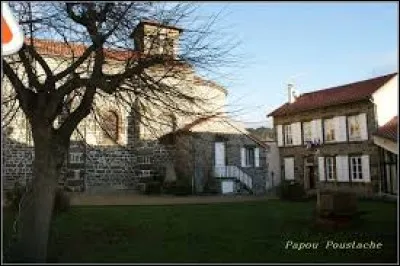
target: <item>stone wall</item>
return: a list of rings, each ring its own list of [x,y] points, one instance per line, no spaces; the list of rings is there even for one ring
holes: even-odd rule
[[[3,174],[2,179],[4,189],[12,189],[17,182],[20,184],[25,185],[27,180],[28,181],[32,179],[32,174],[34,155],[34,148],[33,146],[20,143],[12,139],[3,136],[2,143],[3,155],[2,170]],[[65,164],[61,170],[58,182],[62,186],[66,172]]]
[[[32,162],[34,154],[33,147],[29,147],[28,145],[22,144],[12,140],[4,136],[2,144],[3,154],[3,162],[2,166],[3,176],[3,186],[5,189],[9,189],[13,187],[16,182],[18,182],[21,184],[25,184],[26,179],[30,179],[32,176]]]
[[[164,146],[157,143],[157,141],[138,141],[135,147],[121,146],[114,145],[112,146],[89,146],[75,145],[70,147],[70,153],[74,153],[78,152],[82,153],[84,162],[78,165],[69,163],[69,170],[81,169],[84,182],[85,191],[94,192],[101,191],[127,189],[137,189],[137,183],[146,182],[154,180],[158,180],[162,181],[164,177],[164,163],[169,160],[170,156],[169,151]]]
[[[265,188],[268,172],[266,161],[266,150],[248,137],[243,134],[224,134],[191,132],[177,135],[169,139],[168,143],[174,143],[176,151],[175,160],[175,164],[177,171],[177,175],[186,178],[194,176],[195,192],[202,193],[207,185],[219,187],[213,174],[215,153],[214,144],[217,141],[224,141],[226,146],[226,165],[232,165],[236,166],[244,172],[251,176],[253,181],[253,192],[257,194],[265,193]],[[259,157],[260,167],[241,167],[241,148],[245,145],[253,145],[259,148]]]
[[[59,183],[63,185],[65,181],[70,187],[79,187],[79,190],[83,190],[91,192],[124,189],[136,189],[137,183],[152,180],[163,180],[164,176],[165,163],[170,159],[171,153],[167,148],[155,141],[138,141],[134,148],[126,146],[106,146],[88,145],[81,142],[72,142],[70,148],[70,156],[66,159],[66,163],[61,172],[59,179]],[[3,184],[5,189],[11,189],[17,181],[22,184],[27,180],[32,179],[32,162],[34,154],[34,150],[32,146],[22,144],[8,138],[4,138],[2,143],[3,153]],[[80,162],[74,161],[71,155],[80,155]],[[75,172],[79,171],[79,180],[75,179]]]

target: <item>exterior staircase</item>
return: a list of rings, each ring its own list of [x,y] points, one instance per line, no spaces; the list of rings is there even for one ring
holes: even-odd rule
[[[241,192],[243,188],[249,192],[252,193],[253,185],[253,181],[251,176],[246,173],[241,169],[238,167],[234,165],[227,165],[225,166],[214,166],[214,177],[222,179],[234,179],[238,184],[236,191],[237,192]]]

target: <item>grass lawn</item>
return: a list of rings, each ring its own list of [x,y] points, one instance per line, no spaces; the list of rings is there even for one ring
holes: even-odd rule
[[[313,227],[312,215],[315,202],[285,202],[277,200],[255,202],[223,203],[208,205],[140,206],[74,207],[54,219],[49,246],[49,260],[53,262],[167,262],[260,262],[396,262],[397,224],[396,203],[388,203],[372,201],[360,201],[359,209],[366,212],[361,221],[350,228],[334,232],[318,230]],[[325,245],[328,240],[339,242],[347,241],[380,242],[384,245],[381,250],[339,250],[325,249]],[[311,242],[320,243],[316,250],[299,250],[285,249],[286,241]],[[5,245],[11,229],[10,212],[5,210],[6,218],[4,222]]]

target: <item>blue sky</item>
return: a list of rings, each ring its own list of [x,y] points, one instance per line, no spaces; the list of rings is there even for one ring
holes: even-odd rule
[[[266,114],[286,101],[286,83],[293,82],[300,93],[334,86],[398,71],[398,4],[394,2],[376,3],[362,2],[347,3],[333,2],[329,3],[261,2],[233,2],[229,3],[217,2],[202,2],[200,11],[207,13],[213,13],[223,10],[223,15],[219,22],[220,26],[229,28],[229,33],[237,37],[242,42],[237,52],[245,55],[245,67],[230,70],[229,79],[216,80],[227,86],[229,91],[228,102],[228,109],[234,117],[246,123],[248,127],[270,126],[271,120],[266,118]]]

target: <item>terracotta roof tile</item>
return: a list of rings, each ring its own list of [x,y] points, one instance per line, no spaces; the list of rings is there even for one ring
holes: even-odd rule
[[[68,45],[64,42],[52,40],[40,39],[34,39],[34,45],[38,52],[43,55],[59,56],[63,56],[68,57],[73,56],[78,57],[82,55],[87,47],[86,45],[75,43],[71,43]],[[118,61],[124,61],[130,58],[140,58],[140,52],[134,51],[127,51],[112,49],[104,49],[104,51],[106,58]],[[25,43],[30,44],[30,39],[25,39]]]
[[[376,91],[397,74],[397,73],[390,74],[374,78],[353,83],[330,88],[307,93],[301,95],[292,103],[287,103],[281,106],[269,114],[268,116],[281,116],[290,115],[299,112],[311,110],[329,106],[332,106],[345,103],[349,103],[367,99]]]
[[[396,141],[397,143],[398,135],[398,116],[395,116],[388,122],[384,125],[378,128],[377,133],[376,131],[375,135],[379,136]]]

